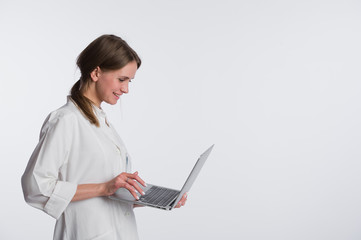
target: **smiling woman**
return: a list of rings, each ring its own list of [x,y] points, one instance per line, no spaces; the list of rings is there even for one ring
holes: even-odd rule
[[[104,101],[112,105],[116,104],[120,96],[124,93],[128,93],[129,85],[130,79],[134,78],[138,66],[136,62],[132,61],[119,70],[109,71],[103,71],[98,67],[92,71],[91,76],[91,81],[88,86],[84,92],[84,96],[91,100],[96,106],[100,107],[100,103]]]
[[[114,101],[108,102],[105,100],[109,100],[109,96],[105,99],[103,95],[107,95],[104,88],[107,86],[112,88],[106,91],[113,90],[114,94],[118,94],[118,98],[123,92],[128,93],[128,83],[122,85],[122,91],[115,83],[116,81],[125,82],[122,80],[129,80],[133,78],[137,69],[141,66],[141,61],[136,53],[125,41],[118,37],[113,35],[103,35],[95,40],[86,48],[82,52],[78,57],[77,64],[81,72],[81,77],[78,82],[75,83],[71,91],[71,97],[80,108],[88,119],[97,126],[99,126],[97,119],[94,115],[92,109],[92,104],[96,104],[99,108],[101,101],[105,101],[110,104],[115,104]]]
[[[79,55],[77,64],[81,72],[81,77],[72,88],[67,104],[51,113],[45,121],[41,131],[39,142],[30,159],[27,167],[22,177],[22,184],[25,200],[31,205],[42,210],[57,219],[54,234],[54,240],[87,239],[109,240],[130,239],[138,239],[138,235],[133,210],[133,204],[114,201],[106,197],[112,195],[120,188],[126,188],[136,199],[140,199],[137,194],[144,194],[139,184],[146,186],[144,181],[138,176],[138,172],[131,173],[129,156],[124,144],[112,125],[107,119],[105,113],[100,106],[103,101],[114,106],[122,94],[129,91],[129,83],[134,76],[141,63],[140,59],[124,40],[116,36],[110,35],[103,35],[95,40]],[[178,207],[185,204],[184,197]]]

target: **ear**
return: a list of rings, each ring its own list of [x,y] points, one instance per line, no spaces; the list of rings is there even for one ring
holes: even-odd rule
[[[90,76],[93,82],[94,80],[94,82],[98,81],[100,74],[101,70],[99,66],[97,66],[90,74]]]

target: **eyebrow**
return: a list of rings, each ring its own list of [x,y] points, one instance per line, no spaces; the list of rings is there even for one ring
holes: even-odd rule
[[[123,78],[123,80],[133,80],[134,78],[135,77],[131,78],[125,76],[121,76],[118,78]]]
[[[131,79],[130,78],[126,76],[121,76],[119,78]],[[135,79],[133,78],[135,77],[131,78],[132,79]]]

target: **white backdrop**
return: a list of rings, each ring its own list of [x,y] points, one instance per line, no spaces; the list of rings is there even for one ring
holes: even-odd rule
[[[199,154],[214,142],[214,150],[191,191],[186,208],[169,212],[148,208],[136,209],[140,239],[170,239],[158,233],[173,233],[172,239],[215,239],[278,240],[361,239],[361,209],[361,151],[360,105],[361,97],[361,2],[348,0],[276,1],[243,0],[237,1],[189,1],[144,0],[136,1],[28,1],[1,0],[0,7],[1,126],[0,177],[1,190],[0,239],[51,239],[55,221],[46,214],[27,205],[23,200],[20,178],[37,141],[41,125],[49,112],[63,105],[69,90],[79,76],[75,63],[77,55],[94,39],[102,34],[111,33],[123,37],[141,56],[143,63],[130,87],[130,93],[121,99],[122,103],[115,106],[103,106],[125,142],[134,160],[134,167],[146,181],[171,187],[180,188]]]

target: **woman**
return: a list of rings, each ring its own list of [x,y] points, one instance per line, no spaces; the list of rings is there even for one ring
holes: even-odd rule
[[[39,142],[30,159],[27,167],[22,177],[22,186],[26,202],[33,206],[42,210],[57,219],[54,234],[54,239],[70,240],[97,239],[107,240],[124,239],[138,239],[135,219],[132,204],[114,201],[106,197],[112,194],[119,188],[127,188],[134,197],[138,198],[136,193],[144,194],[138,184],[145,186],[145,182],[140,178],[137,172],[130,174],[130,163],[127,151],[123,143],[101,108],[101,103],[105,102],[112,105],[116,104],[121,95],[128,92],[128,86],[141,64],[141,60],[133,49],[122,39],[113,35],[103,35],[98,38],[88,45],[78,57],[77,64],[81,72],[80,80],[75,83],[65,105],[49,114],[42,127]],[[185,195],[176,207],[184,205],[186,198]]]

